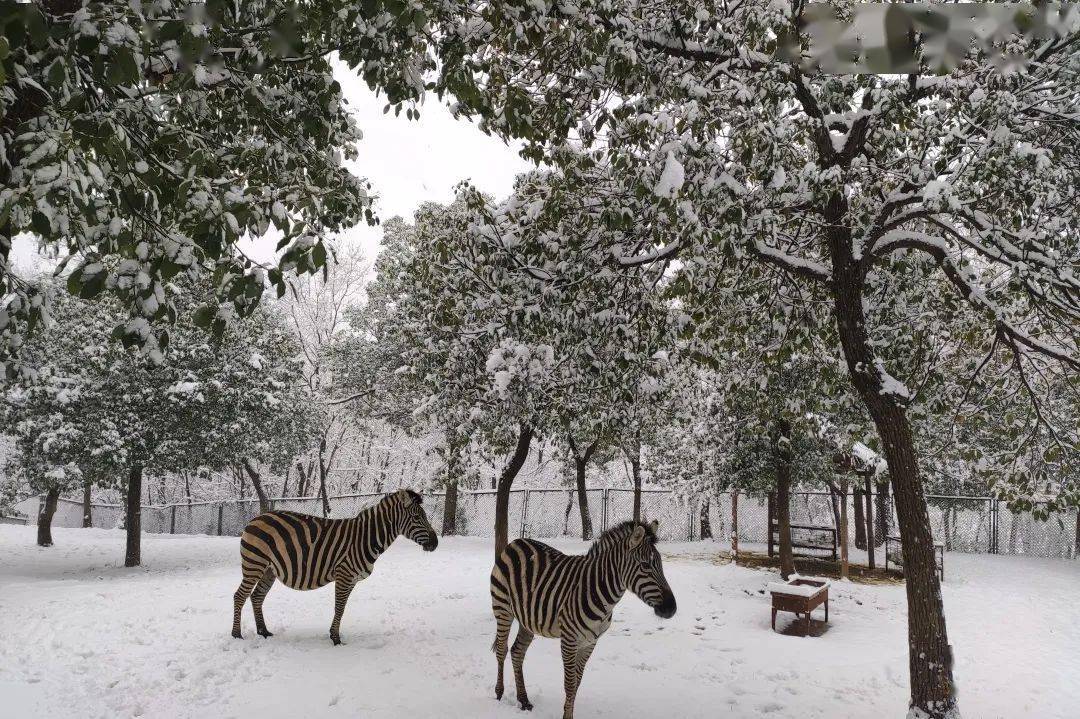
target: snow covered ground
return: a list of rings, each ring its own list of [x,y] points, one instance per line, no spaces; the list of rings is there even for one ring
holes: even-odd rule
[[[302,593],[276,585],[264,605],[272,639],[255,636],[249,605],[244,612],[245,641],[230,638],[231,597],[239,580],[237,538],[149,535],[143,537],[143,568],[122,568],[123,533],[109,530],[54,529],[54,548],[34,547],[34,527],[0,526],[0,715],[7,717],[304,717],[545,719],[561,717],[562,683],[557,641],[537,639],[528,655],[524,672],[535,711],[525,716],[516,707],[511,680],[501,703],[493,698],[495,662],[489,649],[495,632],[487,592],[491,555],[489,539],[446,538],[432,555],[400,539],[353,594],[342,624],[343,646],[333,647],[327,636],[333,589]],[[665,622],[630,594],[619,604],[611,630],[597,645],[576,703],[580,719],[759,717],[903,717],[908,693],[903,587],[833,583],[829,625],[823,637],[801,638],[771,632],[768,599],[760,592],[776,575],[710,561],[716,547],[698,543],[663,545],[666,572],[679,602],[678,614]],[[946,560],[945,600],[964,715],[980,719],[1071,718],[1080,702],[1080,633],[1075,598],[1080,591],[1080,563],[1004,556],[950,554]],[[581,550],[583,543],[559,542],[560,549]]]

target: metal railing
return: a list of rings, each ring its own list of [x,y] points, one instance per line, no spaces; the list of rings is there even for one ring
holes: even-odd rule
[[[927,496],[932,534],[949,552],[994,553],[1055,558],[1077,558],[1080,533],[1076,510],[1056,513],[1047,520],[1037,520],[1030,514],[1013,514],[995,498]],[[727,542],[731,534],[731,493],[688,497],[669,490],[645,489],[641,490],[641,517],[660,520],[659,538],[666,541],[692,541],[711,538]],[[260,509],[256,499],[143,506],[141,520],[144,532],[237,536]],[[509,526],[512,535],[535,538],[582,537],[581,516],[576,490],[564,488],[512,489],[509,504]],[[495,490],[458,492],[456,528],[458,535],[488,537],[494,536]],[[587,489],[588,513],[594,536],[621,521],[632,518],[633,490],[620,488]],[[839,504],[828,492],[793,491],[790,510],[792,523],[838,528]],[[737,532],[740,543],[768,543],[768,513],[766,496],[739,494]],[[351,517],[385,495],[369,493],[328,497],[330,518]],[[58,527],[83,527],[83,504],[61,497],[52,524]],[[123,505],[91,504],[91,518],[93,527],[116,528],[123,525]],[[271,507],[323,516],[323,501],[316,497],[270,499]],[[442,492],[424,494],[425,508],[434,528],[441,533],[445,498]],[[875,527],[875,540],[879,548],[888,534],[898,534],[895,512],[890,502],[883,532]],[[846,497],[850,543],[854,546],[856,536],[853,497]]]

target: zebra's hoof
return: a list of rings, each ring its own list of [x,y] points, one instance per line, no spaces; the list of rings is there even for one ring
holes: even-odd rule
[[[520,706],[521,710],[526,711],[530,711],[534,708],[532,704],[526,700],[520,702]]]
[[[335,646],[340,645],[342,644],[341,640],[339,636],[331,636],[332,641]]]
[[[497,700],[501,700],[502,697],[504,692],[502,687],[498,686],[495,689],[495,696]]]
[[[273,633],[268,630],[264,628],[264,629],[258,631],[257,633],[261,636],[267,638],[274,636]]]
[[[241,630],[233,630],[231,634],[233,638],[242,639],[243,639],[243,637],[240,631]]]

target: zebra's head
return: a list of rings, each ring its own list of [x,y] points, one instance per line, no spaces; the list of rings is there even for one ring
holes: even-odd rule
[[[403,509],[399,527],[399,533],[417,543],[426,551],[434,551],[438,545],[438,537],[431,525],[423,508],[421,495],[412,490],[403,489],[396,493]]]
[[[656,615],[666,619],[674,615],[676,611],[676,599],[664,575],[661,557],[656,547],[658,522],[654,520],[648,524],[635,524],[627,540],[627,585],[644,603],[653,608]]]

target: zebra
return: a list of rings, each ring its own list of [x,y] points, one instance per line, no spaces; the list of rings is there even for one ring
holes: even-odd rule
[[[543,543],[528,539],[518,539],[508,544],[497,559],[491,575],[490,589],[497,630],[493,647],[498,665],[495,693],[497,700],[504,694],[503,671],[511,623],[516,619],[520,625],[511,653],[518,700],[522,710],[531,710],[522,672],[524,657],[535,635],[561,640],[565,692],[564,719],[572,719],[574,703],[586,663],[599,637],[610,627],[613,608],[628,588],[663,618],[670,618],[676,612],[676,601],[664,575],[660,555],[656,548],[658,522],[644,523],[626,521],[603,533],[584,555],[566,555]]]
[[[420,495],[412,490],[402,489],[385,497],[353,518],[336,520],[287,511],[273,511],[259,515],[248,524],[241,535],[242,580],[234,596],[233,637],[241,638],[241,610],[250,593],[258,635],[272,637],[264,622],[262,604],[276,578],[289,587],[299,590],[312,590],[335,581],[335,609],[329,635],[335,646],[341,643],[339,629],[343,612],[351,591],[358,582],[371,574],[375,561],[400,534],[421,545],[425,551],[434,551],[438,545],[438,538],[425,513]]]

